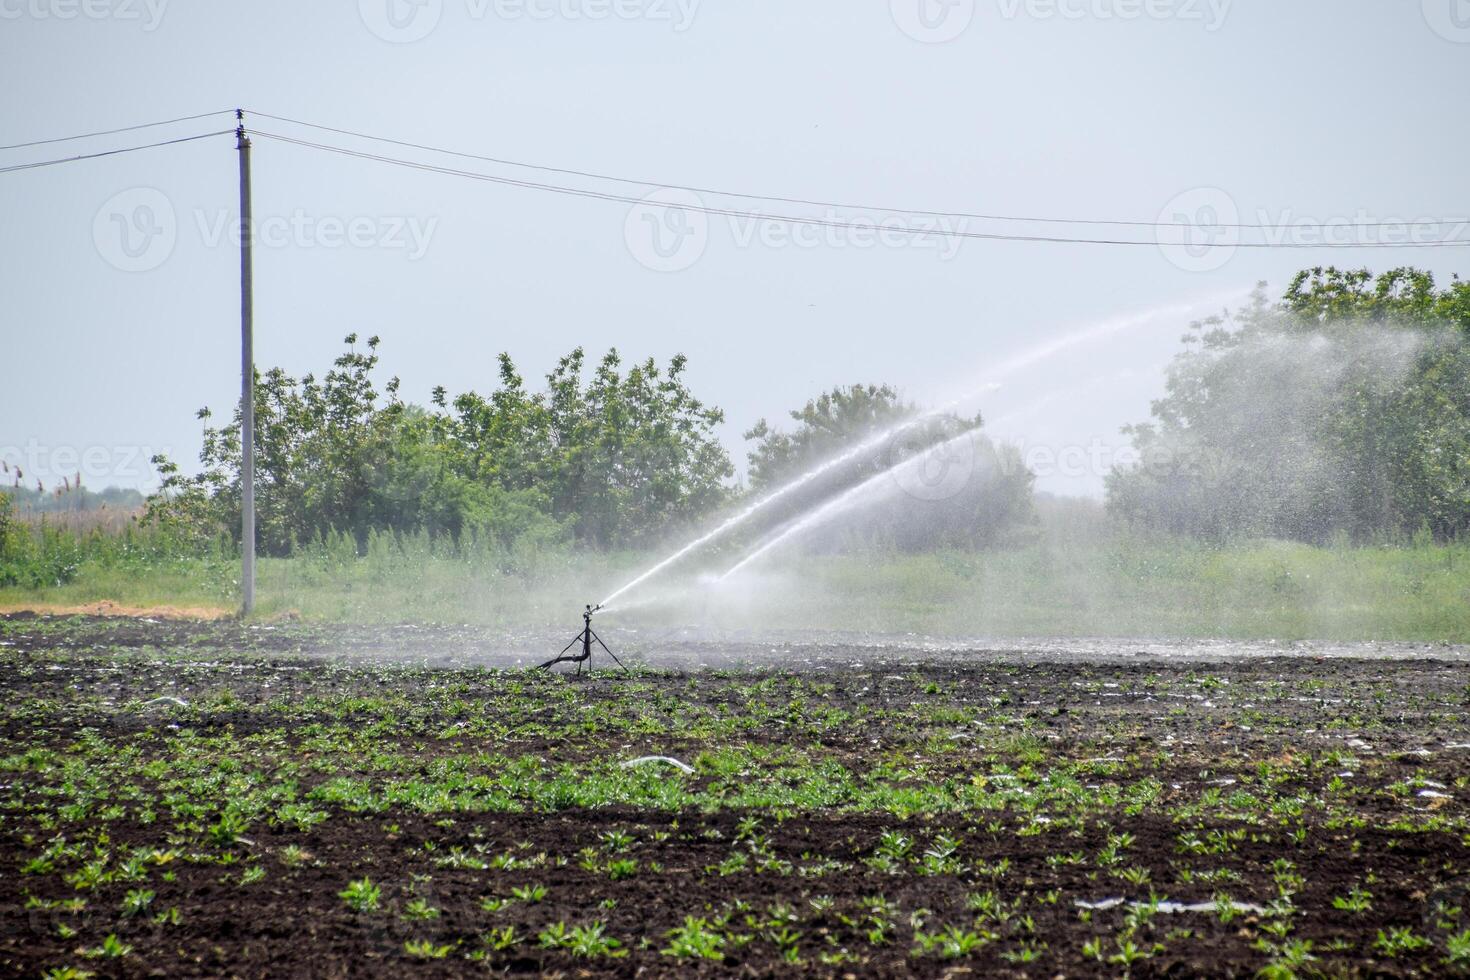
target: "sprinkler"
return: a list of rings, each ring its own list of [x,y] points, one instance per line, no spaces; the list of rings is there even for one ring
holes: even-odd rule
[[[561,652],[558,656],[541,665],[541,669],[549,669],[559,663],[577,663],[577,674],[581,673],[584,664],[589,664],[592,656],[594,640],[610,656],[625,673],[630,673],[626,667],[597,635],[591,627],[592,615],[602,608],[601,604],[594,606],[589,604],[585,608],[583,615],[584,626],[581,631]],[[571,650],[580,644],[580,653],[568,655]]]

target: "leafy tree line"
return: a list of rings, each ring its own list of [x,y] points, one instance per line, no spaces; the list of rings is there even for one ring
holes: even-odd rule
[[[1140,462],[1107,478],[1108,505],[1113,512],[1138,523],[1202,537],[1273,536],[1319,543],[1342,534],[1360,540],[1428,533],[1443,539],[1470,531],[1470,284],[1457,279],[1440,289],[1429,273],[1403,267],[1375,277],[1369,272],[1316,268],[1299,273],[1278,302],[1268,302],[1263,284],[1243,310],[1192,324],[1186,348],[1170,366],[1165,395],[1152,406],[1152,421],[1129,427]]]
[[[724,415],[695,397],[685,382],[686,361],[681,355],[662,368],[651,359],[626,366],[615,349],[591,365],[580,348],[560,359],[539,390],[531,390],[507,354],[499,358],[498,384],[490,394],[434,392],[427,407],[401,401],[397,378],[377,385],[378,339],[348,337],[346,350],[323,377],[292,378],[279,368],[260,373],[256,380],[257,542],[266,554],[287,554],[304,544],[339,534],[351,535],[361,549],[374,532],[420,533],[503,548],[580,543],[602,548],[646,546],[693,526],[740,497],[730,459],[714,434]],[[930,453],[970,431],[976,438],[957,444],[962,452],[923,460],[952,482],[931,495],[918,468],[917,506],[865,514],[861,541],[912,548],[985,543],[1003,527],[1029,518],[1031,479],[1012,450],[999,450],[978,434],[980,418],[930,417],[791,497],[778,520],[919,453]],[[891,387],[859,385],[834,389],[790,415],[797,427],[784,433],[761,421],[750,432],[750,492],[761,492],[874,433],[917,414]],[[177,539],[205,543],[238,533],[240,505],[240,414],[237,408],[225,425],[214,425],[206,408],[200,473],[189,476],[167,458],[155,458],[164,486],[149,500],[147,520]]]
[[[625,368],[616,350],[607,352],[584,379],[585,355],[580,348],[560,360],[541,392],[530,392],[508,356],[499,357],[499,387],[489,396],[468,392],[450,400],[442,388],[436,389],[429,409],[400,400],[396,377],[379,392],[372,374],[378,365],[378,337],[359,350],[354,334],[346,338],[347,349],[323,377],[292,378],[276,367],[256,379],[257,521],[260,547],[268,554],[288,554],[298,545],[342,531],[363,544],[373,531],[422,532],[501,544],[562,542],[572,538],[600,546],[635,546],[681,523],[695,520],[725,499],[733,467],[713,431],[724,415],[694,398],[684,381],[685,359],[680,355],[663,369],[650,359]],[[154,460],[164,478],[161,490],[149,502],[148,521],[201,541],[240,525],[241,418],[238,406],[226,426],[211,426],[206,408],[201,473],[190,476],[163,456]]]

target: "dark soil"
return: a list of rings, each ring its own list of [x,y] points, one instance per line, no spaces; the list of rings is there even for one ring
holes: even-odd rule
[[[57,618],[0,617],[6,710],[0,727],[0,972],[29,977],[68,966],[103,976],[459,976],[474,972],[576,976],[1250,976],[1271,963],[1344,976],[1432,976],[1460,970],[1470,953],[1470,730],[1464,708],[1470,669],[1457,659],[1393,661],[1346,656],[1163,660],[1133,656],[1027,659],[1012,651],[927,651],[901,646],[667,640],[667,653],[723,668],[548,679],[463,665],[533,658],[537,638],[511,638],[487,653],[483,636],[447,629],[387,630]],[[520,757],[595,775],[599,762],[649,753],[702,762],[682,783],[688,805],[433,806],[396,802],[371,810],[317,802],[324,819],[308,828],[257,817],[232,840],[210,830],[231,800],[284,785],[301,801],[345,773],[381,783],[390,771],[443,784]],[[870,778],[896,795],[911,786],[1025,785],[1041,793],[1054,770],[1085,778],[1073,803],[1051,796],[1041,822],[1014,797],[992,807],[903,811],[855,802],[756,808],[721,803],[747,784],[798,783],[825,765]],[[78,868],[104,848],[114,869],[133,848],[174,849],[178,856],[137,878],[78,883]],[[192,819],[173,780],[186,750],[209,763],[188,778],[219,783],[213,806]],[[587,956],[538,936],[599,921],[619,944],[613,956]],[[693,916],[724,940],[709,958],[675,956],[671,936]],[[1112,897],[1145,902],[1153,896],[1184,904],[1221,901],[1223,912],[1080,908]],[[948,926],[987,938],[953,958],[922,940]],[[366,732],[393,761],[372,762],[321,741]],[[340,893],[364,877],[382,887],[377,911],[353,911]],[[88,849],[48,870],[31,864],[57,836]],[[877,858],[897,835],[914,843],[908,856],[886,867]],[[890,925],[874,939],[873,899],[891,902]],[[123,913],[129,892],[153,891],[145,912]],[[717,753],[734,748],[748,768],[723,773]],[[123,956],[97,955],[108,934],[132,948]],[[927,868],[923,854],[948,838],[954,851]],[[545,897],[483,907],[539,885]],[[994,893],[1005,910],[990,916],[975,894]],[[516,938],[499,949],[485,938],[509,927]],[[619,858],[638,862],[628,878],[608,871]],[[133,752],[120,775],[101,763]]]

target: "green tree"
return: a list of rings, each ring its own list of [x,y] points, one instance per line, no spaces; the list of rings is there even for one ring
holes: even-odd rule
[[[694,397],[684,379],[688,361],[680,354],[663,371],[651,357],[624,370],[617,350],[607,352],[586,379],[585,354],[580,347],[562,359],[548,375],[545,393],[530,394],[508,356],[500,357],[500,388],[488,398],[471,393],[458,397],[444,420],[444,433],[463,473],[512,489],[534,490],[547,496],[553,516],[571,523],[580,539],[601,546],[641,545],[667,533],[672,526],[696,522],[725,500],[733,467],[714,433],[724,414]]]
[[[762,418],[743,437],[756,444],[748,453],[748,480],[753,490],[769,489],[788,481],[876,432],[888,429],[917,415],[917,407],[902,400],[896,389],[888,385],[856,384],[836,387],[789,413],[797,428],[789,432],[776,429]]]
[[[376,336],[359,351],[355,334],[324,377],[291,378],[277,367],[256,378],[257,529],[263,551],[282,555],[302,543],[337,532],[351,534],[362,549],[372,531],[427,532],[435,536],[488,538],[507,546],[524,537],[554,541],[565,528],[599,547],[639,544],[675,523],[696,521],[725,498],[732,468],[713,432],[724,416],[693,397],[683,379],[687,361],[677,356],[664,371],[651,358],[623,372],[617,351],[608,352],[585,382],[581,348],[559,361],[543,393],[529,393],[508,355],[499,360],[499,386],[488,398],[469,392],[450,401],[444,389],[435,389],[430,410],[401,402],[395,377],[379,392],[372,376],[378,364]],[[220,533],[237,534],[240,509],[241,416],[238,408],[226,426],[205,425],[200,473],[186,476],[170,459],[156,458],[164,489],[150,500],[148,518],[202,544]]]
[[[321,380],[310,374],[297,381],[278,368],[257,374],[255,386],[256,494],[258,545],[268,553],[287,553],[296,544],[336,530],[350,534],[362,544],[372,529],[403,525],[402,516],[383,493],[387,471],[392,464],[393,431],[404,406],[396,398],[398,379],[387,382],[388,403],[381,407],[371,375],[378,362],[378,337],[368,338],[366,351],[356,350],[356,334],[346,337],[347,348]],[[185,477],[169,460],[160,460],[164,493],[155,499],[155,519],[193,522],[201,534],[217,533],[217,528],[237,529],[240,506],[241,413],[237,405],[227,426],[205,425],[199,476]],[[198,416],[207,422],[212,414],[203,408]]]
[[[795,425],[790,431],[776,430],[763,419],[744,435],[755,444],[748,454],[750,486],[757,491],[778,487],[869,441],[873,446],[788,495],[776,509],[777,521],[805,512],[851,487],[868,482],[872,491],[855,499],[850,519],[810,538],[812,548],[835,549],[855,544],[917,551],[945,547],[976,547],[994,543],[1032,519],[1032,476],[1013,447],[997,446],[981,433],[982,416],[966,418],[949,413],[923,415],[890,385],[859,384],[831,389],[789,414]]]
[[[1340,532],[1358,538],[1429,531],[1444,538],[1470,528],[1470,286],[1458,280],[1439,290],[1428,273],[1402,268],[1374,278],[1367,270],[1314,269],[1299,273],[1278,303],[1268,302],[1263,285],[1242,310],[1195,323],[1168,374],[1165,397],[1153,403],[1153,421],[1129,427],[1141,462],[1109,475],[1109,509],[1133,521],[1200,536],[1265,535],[1321,542]]]

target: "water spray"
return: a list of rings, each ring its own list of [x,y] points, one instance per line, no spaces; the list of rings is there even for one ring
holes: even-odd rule
[[[591,617],[603,608],[603,604],[593,605],[588,604],[585,608],[583,615],[584,628],[563,650],[558,656],[541,665],[540,669],[546,670],[559,663],[576,663],[578,675],[582,672],[583,666],[587,664],[589,671],[593,650],[592,644],[594,640],[614,661],[626,673],[630,673],[626,667],[591,628]],[[568,656],[569,652],[580,644],[581,649],[577,654]]]
[[[998,383],[992,382],[981,386],[972,392],[885,429],[807,471],[798,477],[755,501],[708,532],[685,545],[613,592],[598,605],[604,607],[681,559],[745,522],[774,503],[829,472],[872,452],[890,440],[941,415],[968,400],[1000,387]]]
[[[974,430],[968,430],[959,436],[899,462],[841,493],[814,510],[789,524],[762,543],[717,579],[717,583],[725,581],[790,539],[819,525],[854,503],[857,499],[881,483],[894,478],[904,469],[920,467],[929,453],[947,453],[975,435]]]
[[[988,381],[965,394],[878,433],[824,462],[750,504],[706,533],[694,539],[617,589],[601,602],[597,608],[604,607],[692,553],[741,525],[776,502],[838,467],[845,465],[873,451],[910,428],[924,423],[983,393],[997,389],[1003,380],[1075,347],[1104,340],[1118,333],[1130,330],[1163,316],[1184,315],[1217,302],[1214,297],[1205,300],[1156,308],[1140,314],[1112,318],[1035,345],[999,363],[991,369]],[[757,551],[721,577],[727,577],[779,542],[772,540],[760,546]],[[792,526],[789,533],[798,533],[801,528]],[[829,512],[824,505],[817,513]],[[782,531],[779,541],[789,535]],[[850,499],[850,492],[841,499]]]

